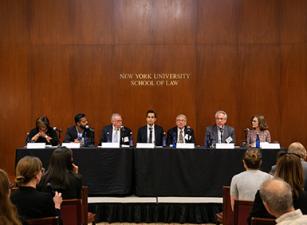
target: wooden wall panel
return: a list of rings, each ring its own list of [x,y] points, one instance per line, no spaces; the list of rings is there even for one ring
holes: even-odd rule
[[[135,136],[138,128],[144,124],[146,111],[151,108],[155,109],[158,113],[159,122],[166,130],[175,125],[176,114],[185,113],[188,117],[189,124],[196,130],[196,144],[203,145],[205,127],[214,123],[214,112],[219,109],[225,110],[229,116],[228,123],[236,128],[238,145],[244,138],[243,129],[249,126],[250,116],[255,113],[263,113],[269,124],[273,138],[285,146],[297,138],[307,146],[307,136],[304,130],[307,111],[305,100],[307,96],[305,85],[307,75],[306,44],[307,2],[303,0],[165,0],[63,0],[17,0],[13,1],[3,0],[0,4],[0,75],[2,79],[0,86],[1,115],[3,127],[0,131],[0,156],[1,166],[13,173],[15,148],[23,144],[25,133],[34,126],[35,120],[40,114],[46,114],[54,125],[64,130],[74,123],[73,116],[80,111],[86,113],[91,125],[96,129],[96,142],[99,139],[101,128],[110,122],[110,115],[116,111],[123,115],[125,125],[133,129]],[[191,76],[189,80],[181,80],[177,86],[156,86],[152,87],[132,86],[129,79],[120,79],[121,73],[187,73]],[[6,129],[13,127],[18,129]]]

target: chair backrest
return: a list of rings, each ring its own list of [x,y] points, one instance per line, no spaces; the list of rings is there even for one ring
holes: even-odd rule
[[[228,186],[223,186],[223,225],[233,225],[233,212],[231,208],[230,195],[230,187]]]
[[[251,225],[274,225],[276,224],[275,219],[267,218],[261,218],[253,217],[251,221]]]
[[[80,199],[65,199],[67,200],[63,200],[61,207],[61,218],[63,222],[63,225],[83,225],[83,217],[82,204],[82,200]]]
[[[253,206],[253,201],[249,201],[235,200],[234,207],[234,225],[246,225],[248,224],[247,220],[249,216],[251,210]]]
[[[81,193],[81,199],[69,199],[63,200],[61,208],[61,217],[63,221],[63,225],[87,225],[88,223],[88,187],[86,186],[82,186]]]
[[[30,225],[58,225],[59,223],[59,218],[57,217],[46,217],[44,218],[40,218],[27,220],[27,223]]]

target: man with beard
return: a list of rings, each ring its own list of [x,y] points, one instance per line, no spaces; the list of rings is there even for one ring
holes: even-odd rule
[[[88,125],[88,121],[85,114],[83,113],[79,113],[74,117],[75,123],[75,125],[68,128],[64,139],[64,142],[69,142],[80,143],[82,147],[83,146],[87,146],[94,145],[94,130]]]

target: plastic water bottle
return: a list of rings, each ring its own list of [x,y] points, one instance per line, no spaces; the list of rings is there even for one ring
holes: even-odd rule
[[[165,147],[166,147],[166,141],[167,137],[165,132],[163,133],[162,146]]]
[[[256,139],[256,148],[260,148],[260,141],[259,134],[257,134]]]
[[[129,146],[132,147],[133,147],[133,135],[131,131],[130,133]]]
[[[172,142],[173,144],[173,148],[176,149],[176,146],[177,138],[175,133],[173,133],[172,138],[173,138]]]

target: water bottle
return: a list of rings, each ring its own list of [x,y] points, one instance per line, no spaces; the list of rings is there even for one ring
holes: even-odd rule
[[[260,148],[260,141],[259,134],[257,134],[256,137],[256,148]]]
[[[130,133],[129,146],[132,147],[133,147],[133,136],[131,131]]]
[[[173,138],[172,142],[173,144],[173,148],[176,149],[176,146],[177,138],[175,133],[173,133],[172,138]]]
[[[165,132],[163,133],[162,142],[162,146],[165,147],[166,147],[166,143],[167,137]]]

